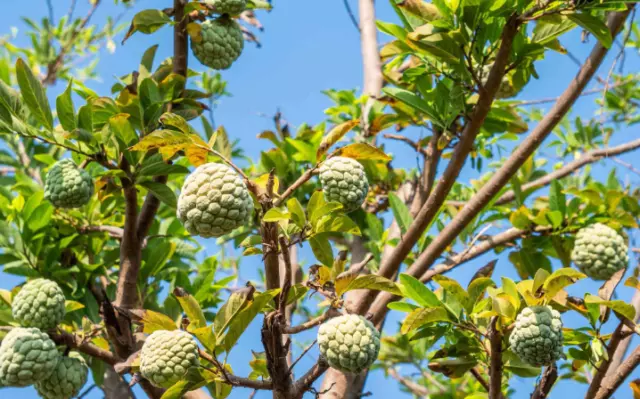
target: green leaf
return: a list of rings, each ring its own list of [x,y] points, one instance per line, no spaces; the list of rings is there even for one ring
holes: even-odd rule
[[[176,287],[173,292],[174,295],[178,301],[183,310],[186,314],[189,319],[191,329],[197,329],[206,326],[206,319],[202,310],[197,300],[193,296],[188,293],[182,288]]]
[[[334,259],[333,252],[331,245],[328,239],[323,233],[319,235],[315,235],[309,238],[309,243],[316,258],[319,261],[330,268],[333,264]]]
[[[71,132],[77,128],[76,121],[75,110],[71,95],[71,89],[73,83],[71,79],[66,89],[62,94],[57,97],[56,104],[57,115],[61,125],[66,131]]]
[[[321,219],[317,224],[314,229],[314,233],[325,233],[332,232],[345,233],[357,235],[361,235],[361,232],[357,224],[346,215],[342,214],[329,214],[329,215]]]
[[[36,78],[31,70],[20,57],[16,62],[16,76],[23,100],[36,120],[46,128],[52,131],[53,127],[53,118],[46,92],[39,79]]]
[[[621,300],[606,301],[596,296],[589,294],[585,294],[585,304],[596,304],[607,307],[629,320],[634,321],[636,312],[634,306]]]
[[[399,311],[405,313],[410,313],[419,308],[418,306],[405,302],[392,302],[387,305],[387,309]]]
[[[390,206],[391,206],[394,217],[400,228],[402,234],[406,234],[409,227],[413,221],[413,217],[412,217],[408,208],[404,202],[394,193],[390,192],[388,197]]]
[[[402,293],[396,284],[392,281],[384,277],[373,274],[359,276],[350,282],[344,290],[343,292],[337,293],[339,297],[342,293],[357,289],[366,289],[384,291],[400,296]]]
[[[155,9],[147,9],[136,14],[133,18],[132,23],[128,31],[123,40],[123,44],[134,32],[140,32],[146,34],[150,34],[156,31],[165,25],[172,22],[170,17],[161,10]]]
[[[550,210],[559,212],[562,220],[566,214],[566,197],[564,193],[561,185],[557,180],[553,180],[551,186],[549,200],[549,206]],[[555,228],[555,222],[554,225]]]
[[[148,190],[158,199],[167,205],[172,208],[177,208],[177,201],[175,193],[166,185],[164,184],[151,181],[146,181],[138,183],[138,184],[144,187]]]
[[[550,299],[567,286],[571,285],[577,281],[586,277],[584,274],[572,268],[560,268],[554,272],[548,277],[543,285],[544,294],[545,298]]]
[[[403,103],[424,114],[434,123],[439,124],[436,110],[423,99],[408,90],[390,87],[385,87],[383,92]]]
[[[591,33],[599,40],[604,47],[609,48],[611,47],[613,39],[608,27],[600,18],[587,13],[575,13],[566,15],[572,21]]]
[[[53,214],[53,207],[48,203],[46,202],[39,205],[30,215],[27,222],[29,229],[35,232],[49,225]]]
[[[220,341],[223,333],[233,320],[240,312],[243,309],[253,300],[254,289],[243,289],[232,292],[225,304],[221,307],[216,316],[214,322],[214,332],[219,342]]]
[[[261,310],[280,293],[280,289],[272,289],[256,295],[255,294],[253,302],[240,313],[230,325],[224,338],[222,346],[225,351],[229,352],[252,321]]]
[[[291,214],[291,218],[295,224],[301,228],[306,224],[306,218],[304,210],[302,206],[297,198],[291,198],[286,202],[287,208]]]
[[[400,285],[400,289],[403,295],[404,296],[413,300],[421,306],[426,307],[440,307],[442,304],[435,294],[417,279],[407,274],[402,273],[399,277]]]
[[[401,328],[401,333],[406,334],[424,325],[424,324],[441,321],[450,321],[448,312],[443,308],[419,308],[410,313],[403,322]]]
[[[288,221],[292,216],[290,212],[287,212],[279,208],[272,208],[267,211],[263,217],[263,221],[267,222],[271,222]]]

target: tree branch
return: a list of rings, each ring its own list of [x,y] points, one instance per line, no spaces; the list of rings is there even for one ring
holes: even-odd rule
[[[449,271],[458,266],[466,262],[486,253],[491,250],[503,245],[513,242],[519,238],[529,235],[535,232],[542,233],[551,231],[552,227],[538,227],[534,230],[522,230],[515,228],[511,228],[498,234],[483,239],[481,243],[470,247],[461,253],[451,257],[445,262],[427,270],[419,279],[425,283],[431,280],[435,275],[439,275]]]
[[[503,372],[502,351],[502,333],[497,328],[498,317],[494,316],[491,321],[489,332],[490,347],[491,351],[489,372],[490,376],[489,387],[489,399],[500,399],[502,395],[502,376]]]
[[[552,364],[554,365],[547,367],[541,379],[538,383],[532,395],[531,394],[531,399],[546,399],[549,393],[556,381],[558,377],[558,372],[556,364]]]
[[[624,337],[623,334],[624,322],[621,322],[612,334],[607,346],[607,356],[600,364],[590,383],[585,399],[594,399],[601,388],[602,384],[611,364],[611,360],[619,344]]]
[[[359,0],[359,23],[363,73],[363,93],[369,97],[362,109],[362,115],[361,120],[363,131],[365,137],[369,137],[369,126],[368,117],[371,109],[383,86],[382,65],[378,48],[377,31],[374,0]]]
[[[490,109],[505,72],[511,51],[513,40],[518,31],[520,24],[516,15],[509,18],[503,29],[500,47],[486,84],[482,90],[470,120],[466,125],[449,163],[442,176],[406,233],[386,262],[381,263],[379,275],[390,279],[396,272],[426,228],[431,222],[444,202],[446,197],[456,180],[473,146],[474,141],[481,128]],[[377,295],[376,291],[368,291],[366,296],[357,305],[357,312],[362,315],[369,307]],[[387,312],[383,310],[378,317],[382,317]]]
[[[329,368],[325,361],[319,360],[313,367],[298,380],[293,385],[294,398],[301,398],[304,394],[323,373]]]
[[[59,345],[64,345],[77,350],[90,356],[99,359],[112,366],[118,362],[118,358],[111,352],[103,349],[89,342],[85,342],[77,336],[62,330],[59,330],[54,332],[50,332],[49,335],[54,342]]]
[[[608,377],[614,374],[619,367],[623,360],[626,354],[632,339],[632,335],[630,335],[622,339],[614,353],[607,376]],[[640,316],[640,290],[636,290],[631,301],[631,303],[634,307],[636,311],[636,316],[633,322],[637,323],[638,319]],[[627,332],[633,330],[628,326],[623,327],[623,332]]]
[[[282,332],[285,334],[296,334],[308,330],[317,326],[323,323],[329,319],[335,317],[340,316],[340,312],[333,308],[331,308],[325,312],[321,315],[315,318],[309,320],[299,325],[295,326],[291,326],[283,328]]]
[[[609,399],[613,394],[640,363],[640,345],[632,353],[616,370],[616,373],[603,380],[600,389],[594,399]]]
[[[560,168],[549,173],[542,177],[530,182],[523,184],[521,188],[523,192],[534,189],[537,189],[548,185],[553,181],[566,177],[575,171],[585,166],[596,162],[604,158],[612,157],[618,155],[632,151],[640,148],[640,138],[624,144],[612,147],[593,150],[583,154],[577,159],[564,165]],[[500,205],[508,203],[516,199],[514,191],[508,191],[499,198],[494,205]]]
[[[272,386],[271,381],[252,380],[247,378],[239,377],[229,373],[220,362],[204,350],[200,349],[198,351],[200,357],[201,357],[215,366],[222,373],[226,383],[235,386],[250,388],[257,390],[271,390]]]
[[[408,389],[413,395],[417,396],[426,397],[432,393],[425,387],[413,381],[402,376],[398,372],[395,368],[391,367],[391,368],[386,369],[387,373],[393,378]]]

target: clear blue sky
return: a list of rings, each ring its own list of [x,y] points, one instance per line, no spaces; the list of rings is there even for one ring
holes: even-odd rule
[[[231,69],[222,73],[234,97],[224,99],[216,111],[216,122],[223,124],[232,138],[239,138],[246,153],[254,158],[270,144],[254,138],[260,131],[272,128],[271,117],[279,108],[291,124],[296,126],[304,122],[315,124],[323,119],[323,110],[332,104],[320,91],[327,88],[346,89],[361,87],[359,36],[347,15],[341,0],[304,1],[296,0],[274,0],[275,9],[271,13],[259,12],[259,18],[266,28],[258,35],[264,47],[259,49],[247,42],[244,53]],[[160,43],[157,60],[166,58],[171,52],[171,30],[166,28],[151,36],[136,34],[122,47],[119,43],[115,54],[103,53],[98,70],[102,81],[88,82],[89,87],[106,96],[115,78],[130,72],[137,67],[142,52],[151,45]],[[567,58],[554,53],[536,66],[542,80],[533,83],[521,94],[521,98],[534,99],[559,95],[576,72],[576,66]],[[19,33],[26,30],[19,17],[27,15],[34,19],[42,18],[48,12],[44,0],[23,0],[19,2],[5,2],[0,18],[0,34],[9,33],[12,27],[18,27],[18,42],[26,45],[26,38]],[[245,375],[249,372],[247,363],[251,356],[249,350],[263,351],[256,324],[231,354],[230,361],[237,375]],[[401,392],[393,380],[385,380],[381,372],[370,375],[366,391],[372,391],[374,399],[386,396],[411,397]],[[561,380],[554,389],[551,397],[581,397],[585,391],[585,386]],[[475,269],[495,257],[488,255],[463,267],[450,275],[466,284]],[[581,44],[578,31],[562,41],[580,58],[584,58],[593,43]],[[515,398],[528,398],[536,379],[512,379],[512,386],[517,392]],[[169,0],[139,0],[133,10],[127,13],[123,21],[130,20],[136,10],[155,7],[162,8],[171,6]],[[388,152],[407,156],[408,161],[395,161],[396,166],[412,167],[413,154],[404,147],[391,143],[386,148]],[[107,15],[117,15],[122,9],[105,0],[94,17],[94,22],[104,21]],[[33,389],[1,389],[0,398],[22,397],[28,399],[37,397]],[[396,17],[386,0],[378,0],[378,19],[396,22]],[[517,277],[506,257],[500,256],[495,276]],[[587,117],[594,111],[593,96],[580,101],[575,111]],[[585,292],[596,292],[599,285],[587,281],[577,284],[571,292],[581,296]],[[253,277],[252,271],[259,267],[258,258],[243,260],[244,277]],[[22,280],[0,273],[0,288],[11,288]],[[66,0],[54,0],[56,19],[64,14],[70,2]],[[639,134],[634,129],[618,133],[613,142],[624,141]],[[312,351],[301,363],[299,370],[307,370],[318,354]],[[400,315],[393,313],[386,325],[390,332],[394,331]],[[626,71],[638,71],[637,57],[626,60]],[[314,260],[309,250],[303,250],[300,259],[307,265]],[[620,287],[620,298],[628,300],[633,292],[629,287]],[[593,169],[599,177],[614,164],[606,163]],[[78,0],[77,16],[86,12],[88,1]],[[247,398],[249,390],[236,390],[230,398]],[[617,398],[631,398],[631,392],[625,384]],[[638,178],[621,168],[621,175],[637,183]],[[216,254],[217,249],[213,243],[207,243],[207,254]],[[577,318],[565,317],[565,323],[575,328]],[[462,177],[467,180],[478,175],[465,170]],[[95,390],[86,398],[101,398],[100,391]],[[191,56],[190,67],[203,69]],[[312,333],[300,338],[306,342],[313,340]],[[419,131],[408,130],[407,134],[418,138]],[[353,8],[357,11],[357,1],[349,0]],[[634,162],[633,156],[625,156],[626,161]],[[262,399],[270,396],[265,393],[256,396]],[[389,39],[381,35],[382,42]],[[55,87],[53,95],[61,89]],[[640,377],[637,371],[633,378]]]

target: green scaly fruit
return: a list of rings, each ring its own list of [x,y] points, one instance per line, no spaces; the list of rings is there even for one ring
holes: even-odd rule
[[[346,212],[350,212],[360,208],[366,198],[369,188],[368,181],[363,166],[356,160],[350,158],[337,156],[328,159],[321,165],[319,177],[324,195],[326,200],[332,202],[337,202],[342,204]]]
[[[179,219],[190,234],[205,237],[218,237],[226,234],[241,226],[246,226],[250,224],[253,210],[253,200],[242,178],[233,169],[223,164],[209,163],[200,166],[191,174],[186,179],[178,200],[177,215]]]
[[[244,40],[240,26],[233,19],[226,15],[224,15],[214,20],[207,20],[201,24],[201,31],[200,40],[191,39],[191,48],[196,58],[204,65],[217,70],[221,70],[228,69],[240,55],[244,46]]]
[[[55,163],[47,173],[44,192],[44,198],[49,201],[57,208],[78,208],[88,203],[92,196],[94,191],[94,184],[92,178],[88,172],[83,169],[77,167],[71,159],[64,159]]]
[[[219,14],[226,14],[235,15],[240,13],[246,9],[247,4],[247,0],[205,0],[205,3],[210,6],[214,7],[215,12]]]
[[[88,376],[88,367],[81,355],[75,352],[71,352],[68,357],[62,357],[55,368],[52,374],[47,378],[36,383],[35,387],[39,395],[45,399],[70,399],[78,395],[80,391],[85,384]]]
[[[532,306],[526,308],[517,316],[514,329],[511,333],[509,340],[511,349],[520,359],[529,364],[537,367],[550,365],[563,357],[563,334],[562,329],[563,325],[560,314],[555,310],[548,306]]]
[[[55,369],[61,357],[54,343],[47,334],[36,328],[20,328],[14,328],[5,336],[0,345],[0,385],[20,387],[32,385],[49,377]]]
[[[320,326],[317,338],[321,354],[332,368],[347,373],[358,373],[371,366],[377,358],[380,348],[380,333],[370,321],[359,315],[343,315],[329,320]]]
[[[578,231],[571,258],[578,268],[589,277],[595,280],[608,280],[618,271],[626,267],[629,262],[628,248],[623,237],[613,229],[600,223],[598,223],[585,227]]]
[[[170,331],[164,330],[159,330],[153,332],[146,340],[142,348],[140,356],[140,371],[143,377],[150,381],[152,385],[162,388],[169,388],[184,378],[190,368],[199,366],[198,347],[196,341],[189,333],[179,330]]]
[[[43,330],[47,330],[53,328],[62,321],[65,314],[65,297],[63,291],[55,282],[45,279],[34,279],[25,284],[12,301],[12,317],[24,327],[35,327]]]

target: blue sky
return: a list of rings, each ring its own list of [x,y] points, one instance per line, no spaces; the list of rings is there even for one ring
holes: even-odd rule
[[[294,0],[274,0],[275,9],[271,13],[259,12],[259,17],[266,30],[258,34],[263,46],[259,49],[248,42],[240,59],[223,76],[233,97],[223,99],[216,111],[216,122],[224,125],[232,138],[239,138],[246,153],[254,158],[270,144],[266,141],[253,139],[260,131],[272,128],[272,115],[279,109],[292,125],[296,126],[304,122],[315,124],[324,118],[323,110],[332,104],[320,91],[331,88],[347,89],[360,87],[362,82],[359,36],[347,15],[341,0],[306,1]],[[102,81],[88,81],[88,86],[102,94],[108,94],[115,77],[127,74],[137,67],[142,52],[151,45],[160,44],[156,61],[170,56],[172,39],[170,29],[165,28],[150,36],[136,34],[121,47],[119,36],[115,54],[103,53],[98,69]],[[541,80],[533,83],[520,95],[524,100],[558,96],[575,74],[576,66],[566,57],[551,53],[548,58],[536,65]],[[26,30],[19,17],[26,15],[37,20],[47,14],[44,0],[24,0],[19,2],[5,2],[0,18],[1,34],[8,33],[13,26],[18,28],[18,42],[26,45],[26,38],[19,33]],[[229,359],[237,375],[245,375],[249,372],[247,364],[251,356],[249,349],[262,352],[258,329],[252,328],[241,340],[239,346],[233,350]],[[392,380],[385,380],[381,372],[375,372],[370,377],[365,391],[372,391],[375,398],[391,395],[406,397]],[[561,40],[582,60],[591,48],[594,39],[583,45],[578,31]],[[561,380],[554,389],[552,397],[577,397],[586,390],[585,386]],[[466,284],[476,268],[495,258],[489,254],[461,268],[450,275]],[[124,16],[123,21],[129,21],[137,9],[170,7],[170,0],[138,0],[136,6]],[[406,161],[396,161],[397,166],[412,167],[414,157],[406,147],[390,142],[385,149],[396,156],[407,154]],[[528,398],[536,379],[513,379],[512,384],[518,398]],[[99,23],[110,15],[117,15],[121,10],[108,1],[104,1],[92,21]],[[378,0],[378,19],[396,22],[396,16],[386,0]],[[495,276],[518,277],[506,257],[500,256]],[[595,110],[591,96],[580,101],[573,112],[588,117]],[[20,395],[26,399],[35,398],[35,390],[27,389],[5,389],[0,392],[2,398]],[[584,292],[596,292],[599,285],[585,280],[572,288],[572,293],[582,296]],[[245,276],[252,278],[259,265],[257,257],[242,261]],[[0,288],[10,288],[22,280],[0,273]],[[634,129],[616,133],[614,144],[639,135]],[[55,0],[56,18],[64,14],[70,2],[66,0]],[[299,374],[313,363],[317,353],[314,349],[301,363]],[[626,71],[638,71],[638,58],[631,55],[626,62]],[[593,168],[596,176],[603,176],[613,163],[609,162]],[[393,313],[386,327],[392,332],[401,316]],[[301,254],[301,260],[307,265],[315,260],[306,248]],[[88,8],[88,0],[79,0],[77,15],[83,15]],[[633,292],[629,287],[620,287],[620,299],[629,299]],[[638,177],[620,168],[621,177],[637,183]],[[249,392],[245,390],[236,390],[231,398],[246,398]],[[619,398],[632,397],[627,385],[623,386]],[[475,172],[465,171],[461,177],[466,180],[477,177]],[[313,332],[301,337],[302,344],[313,341]],[[214,254],[218,250],[212,243],[207,243],[207,254]],[[567,317],[565,322],[572,327],[576,326],[577,318]],[[203,70],[192,56],[189,61],[192,68]],[[409,129],[406,133],[415,139],[421,132]],[[100,392],[95,390],[86,398],[101,398]],[[610,63],[610,58],[600,73],[606,76]],[[632,155],[621,157],[628,162],[634,162]],[[356,11],[358,1],[348,0]],[[61,87],[55,87],[51,93],[54,97]],[[256,396],[263,399],[270,396],[265,393]],[[500,229],[494,228],[488,233],[496,233]],[[380,35],[381,42],[389,39]]]

